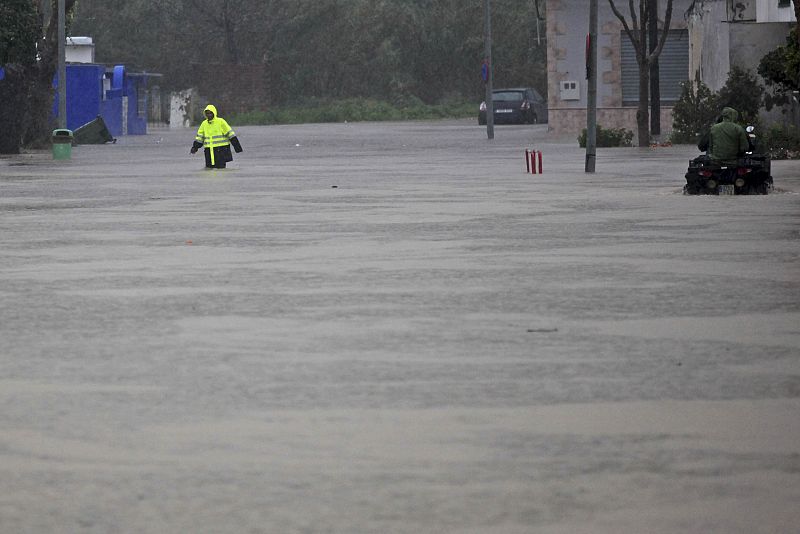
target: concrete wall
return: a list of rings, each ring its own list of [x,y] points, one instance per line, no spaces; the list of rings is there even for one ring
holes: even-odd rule
[[[99,114],[102,116],[111,135],[117,137],[124,134],[123,123],[123,98],[113,98],[101,102],[99,110]]]
[[[66,90],[67,94],[66,105],[66,128],[73,130],[95,119],[97,115],[102,99],[102,77],[105,69],[102,65],[90,64],[69,64],[66,70]],[[59,116],[58,98],[54,98],[53,111],[54,116]],[[55,85],[60,84],[56,73]]]
[[[778,47],[786,44],[786,38],[795,23],[783,22],[770,22],[772,23],[734,24],[730,25],[731,42],[736,44],[730,51],[730,64],[751,70],[760,79],[757,73],[757,69],[760,61],[764,55]],[[792,110],[788,107],[785,111],[781,109],[774,109],[770,111],[762,110],[760,114],[761,119],[767,123],[779,123],[786,122],[792,115]]]
[[[756,0],[757,4],[757,22],[791,22],[796,20],[792,3],[790,3],[789,7],[778,7],[778,0]],[[799,0],[793,0],[796,2]]]
[[[138,135],[147,134],[147,120],[146,113],[140,118],[138,111],[138,95],[140,91],[146,91],[147,75],[127,75],[123,66],[115,66],[114,77],[109,90],[105,85],[110,75],[105,66],[96,64],[69,64],[66,69],[67,79],[67,128],[74,130],[95,119],[98,115],[102,116],[111,135],[116,136],[129,134]],[[58,99],[54,97],[53,116],[59,116]],[[57,87],[58,80],[56,75],[54,83]]]
[[[724,0],[715,2],[706,2],[701,10],[696,11],[689,19],[690,33],[690,70],[694,81],[696,74],[712,91],[718,91],[725,85],[731,68],[737,66],[757,74],[758,65],[762,57],[779,46],[784,45],[794,22],[771,22],[739,21]],[[761,119],[767,123],[786,122],[792,115],[792,110],[775,109],[769,112],[762,110]],[[790,8],[777,9],[777,0],[771,0],[767,10],[767,5],[757,4],[759,18],[766,19],[765,13],[775,13],[794,10]]]
[[[125,95],[128,96],[127,115],[127,129],[126,134],[135,135],[142,135],[147,133],[147,105],[145,100],[144,107],[140,117],[139,102],[140,93],[146,96],[147,86],[147,77],[143,76],[127,75],[125,83]]]
[[[782,22],[773,22],[771,23],[736,24],[729,25],[730,41],[735,44],[730,51],[730,64],[744,68],[749,68],[755,72],[761,59],[769,52],[778,47],[786,44],[786,39],[794,23]]]
[[[756,23],[752,21],[737,21],[732,12],[725,1],[705,2],[703,9],[690,16],[690,69],[693,80],[698,72],[700,78],[710,89],[717,91],[722,88],[727,80],[730,69],[734,66],[756,71],[760,60],[765,54],[779,46],[783,45],[793,24],[785,22]],[[777,0],[772,0],[770,5],[777,4]],[[785,11],[791,8],[783,8],[778,11]]]
[[[728,29],[729,24],[725,22],[730,15],[725,1],[707,2],[689,18],[690,50],[690,79],[695,80],[697,76],[713,91],[717,91],[725,84],[731,67],[730,60],[730,33]]]
[[[585,42],[589,27],[588,1],[547,0],[547,34],[549,131],[558,134],[579,134],[586,124],[587,86],[585,63]],[[620,49],[622,25],[612,11],[607,1],[599,1],[598,6],[598,85],[597,89],[598,123],[607,128],[628,128],[636,133],[635,106],[622,106],[621,54]],[[683,14],[691,4],[691,0],[674,0],[671,29],[683,29],[687,27]],[[561,82],[574,80],[580,83],[580,94],[577,100],[566,100],[561,97]],[[672,124],[671,108],[662,108],[662,134],[668,134]],[[630,20],[628,2],[617,2],[619,10]],[[665,5],[663,1],[658,13],[663,16]]]
[[[712,90],[717,91],[723,87],[733,65],[755,71],[761,58],[768,52],[783,44],[793,23],[785,22],[756,23],[755,20],[794,20],[793,8],[777,8],[777,0],[738,0],[734,5],[726,0],[706,1],[688,17],[684,17],[692,0],[674,0],[671,29],[689,28],[689,71],[686,77],[692,80],[697,76]],[[578,134],[586,123],[587,89],[585,71],[585,41],[589,23],[588,1],[548,0],[547,5],[549,131],[558,134]],[[604,127],[624,127],[636,131],[635,106],[622,106],[620,42],[621,24],[613,13],[607,1],[601,0],[598,4],[599,31],[598,40],[598,122]],[[562,99],[561,84],[565,81],[576,81],[580,86],[578,99]],[[672,125],[671,108],[662,107],[662,134],[668,135]],[[618,9],[630,20],[628,2],[618,1]],[[775,113],[765,114],[763,118],[770,122],[777,117]],[[662,0],[658,13],[663,16],[665,4]]]
[[[559,123],[559,129],[550,128],[550,132],[562,136],[573,135],[577,138],[587,125],[587,115],[586,108],[580,109],[565,109],[550,111],[550,119],[548,124]],[[636,132],[638,131],[636,121],[636,108],[632,107],[619,108],[615,107],[597,108],[597,124],[606,129],[611,128],[624,128],[634,132],[634,143],[636,143]],[[661,114],[662,134],[667,135],[672,130],[672,107],[661,106]]]

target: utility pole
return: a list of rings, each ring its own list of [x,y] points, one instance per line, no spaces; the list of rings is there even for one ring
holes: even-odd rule
[[[586,52],[587,72],[587,133],[585,167],[585,172],[590,173],[595,173],[596,151],[596,125],[597,97],[597,38],[598,16],[598,0],[590,0],[590,16],[588,40]]]
[[[654,57],[650,65],[649,79],[650,87],[650,127],[652,135],[660,135],[660,86],[659,79],[660,73],[658,57]],[[648,50],[651,55],[658,47],[658,0],[648,0]]]
[[[484,0],[485,20],[485,58],[487,69],[487,74],[485,88],[486,118],[487,136],[489,140],[494,139],[494,124],[493,91],[493,81],[492,46],[491,23],[491,0]]]
[[[65,32],[65,0],[58,0],[57,12],[58,18],[58,124],[61,129],[66,128],[67,122],[66,99],[66,75],[65,52],[66,37]]]

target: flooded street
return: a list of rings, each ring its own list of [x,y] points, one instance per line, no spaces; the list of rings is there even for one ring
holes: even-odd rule
[[[225,170],[205,171],[201,154],[189,155],[194,130],[158,130],[147,136],[124,136],[115,145],[73,147],[71,161],[53,161],[48,153],[0,158],[0,533],[220,533],[450,534],[789,533],[800,521],[800,161],[773,161],[776,194],[744,197],[683,196],[681,190],[692,147],[598,149],[596,174],[584,174],[584,152],[573,139],[551,140],[544,125],[497,128],[494,142],[472,121],[235,127],[245,151]],[[526,174],[525,148],[542,151],[544,174]]]

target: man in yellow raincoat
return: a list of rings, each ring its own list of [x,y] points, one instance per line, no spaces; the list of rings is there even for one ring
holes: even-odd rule
[[[204,111],[205,119],[199,126],[195,140],[190,151],[193,155],[199,148],[204,147],[206,168],[226,168],[226,163],[233,160],[230,148],[231,144],[237,153],[244,151],[234,131],[224,119],[218,116],[215,106],[208,104]]]

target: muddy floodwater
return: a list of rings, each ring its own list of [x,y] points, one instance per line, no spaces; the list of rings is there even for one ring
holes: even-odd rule
[[[235,127],[245,151],[225,170],[205,171],[201,154],[189,155],[194,130],[153,130],[146,136],[124,136],[114,145],[73,147],[70,161],[53,161],[48,152],[0,158],[0,533],[429,534],[789,534],[800,526],[800,161],[773,161],[776,193],[766,196],[683,196],[681,190],[693,146],[599,149],[595,174],[584,174],[584,152],[574,139],[552,139],[544,125],[497,127],[494,141],[473,121]],[[543,174],[526,173],[524,149],[541,150]]]

